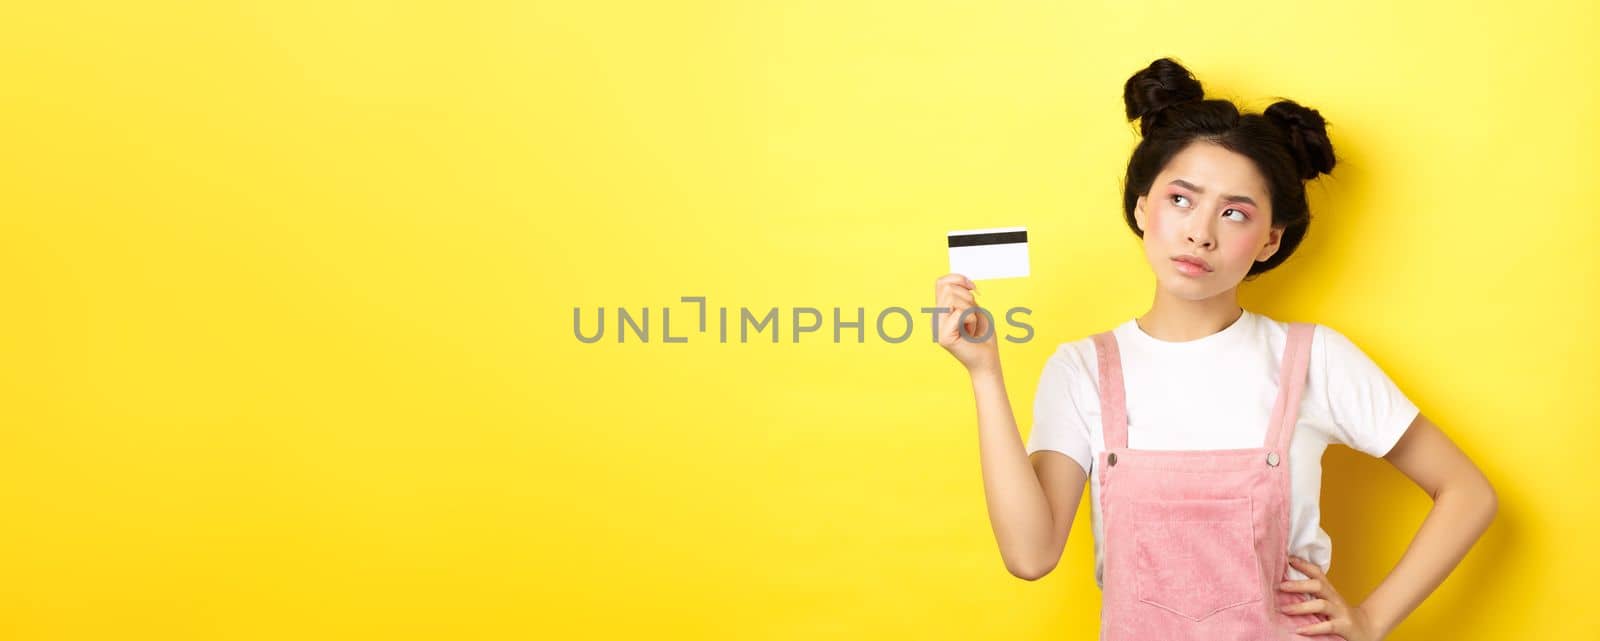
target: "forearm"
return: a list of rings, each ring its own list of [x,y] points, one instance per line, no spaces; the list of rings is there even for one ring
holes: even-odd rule
[[[1497,511],[1497,498],[1491,486],[1485,480],[1467,485],[1442,489],[1434,499],[1434,504],[1409,546],[1395,567],[1360,606],[1385,635],[1391,631],[1437,588],[1487,529]]]
[[[978,415],[980,460],[989,519],[1005,565],[1013,575],[1031,579],[1042,575],[1053,561],[1045,558],[1052,522],[1050,507],[1021,439],[1000,372],[997,367],[993,372],[972,372],[972,382]]]

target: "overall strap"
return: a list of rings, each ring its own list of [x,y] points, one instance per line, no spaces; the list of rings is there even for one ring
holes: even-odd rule
[[[1104,445],[1107,450],[1126,448],[1128,443],[1126,406],[1119,350],[1113,332],[1107,331],[1092,336],[1097,356],[1100,407]]]
[[[1288,334],[1279,370],[1278,393],[1274,404],[1264,447],[1286,452],[1290,444],[1298,417],[1300,403],[1306,383],[1314,323],[1289,323]]]

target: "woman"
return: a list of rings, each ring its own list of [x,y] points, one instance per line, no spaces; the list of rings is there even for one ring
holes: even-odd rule
[[[946,275],[935,283],[941,344],[969,370],[978,409],[982,471],[991,522],[1006,566],[1015,575],[1033,581],[1055,568],[1072,527],[1085,482],[1090,482],[1097,582],[1102,587],[1102,640],[1331,639],[1370,641],[1384,638],[1438,586],[1488,526],[1498,508],[1495,492],[1478,468],[1350,341],[1327,326],[1281,322],[1239,307],[1238,285],[1286,260],[1307,232],[1310,218],[1303,183],[1333,169],[1334,157],[1324,121],[1316,110],[1283,99],[1259,114],[1242,114],[1231,101],[1205,99],[1201,84],[1178,62],[1163,57],[1131,77],[1123,89],[1128,118],[1138,121],[1142,138],[1128,163],[1123,216],[1141,243],[1158,285],[1149,311],[1110,330],[1059,347],[1043,369],[1035,402],[1035,425],[1025,449],[1008,402],[990,318],[974,313],[976,286],[961,274]],[[1364,602],[1350,604],[1327,579],[1332,543],[1319,525],[1320,458],[1332,442],[1387,460],[1434,498],[1434,506],[1398,565]]]

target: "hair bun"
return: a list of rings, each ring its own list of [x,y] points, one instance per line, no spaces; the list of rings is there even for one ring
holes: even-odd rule
[[[1127,80],[1124,89],[1126,113],[1129,120],[1139,119],[1141,134],[1146,135],[1159,126],[1160,114],[1168,108],[1178,104],[1202,101],[1204,94],[1202,86],[1189,70],[1170,58],[1161,58],[1152,62],[1145,68],[1137,72]]]
[[[1288,100],[1280,100],[1267,108],[1263,114],[1267,119],[1277,125],[1286,135],[1291,153],[1298,165],[1300,176],[1303,180],[1310,180],[1321,174],[1330,173],[1335,164],[1332,145],[1327,133],[1325,120],[1316,110]]]

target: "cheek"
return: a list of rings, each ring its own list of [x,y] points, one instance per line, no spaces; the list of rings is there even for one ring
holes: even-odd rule
[[[1258,239],[1253,236],[1237,235],[1223,240],[1222,253],[1231,258],[1240,259],[1252,259],[1264,243],[1264,239]]]
[[[1160,210],[1147,210],[1145,218],[1145,234],[1155,234],[1160,232],[1163,228],[1164,216]]]

